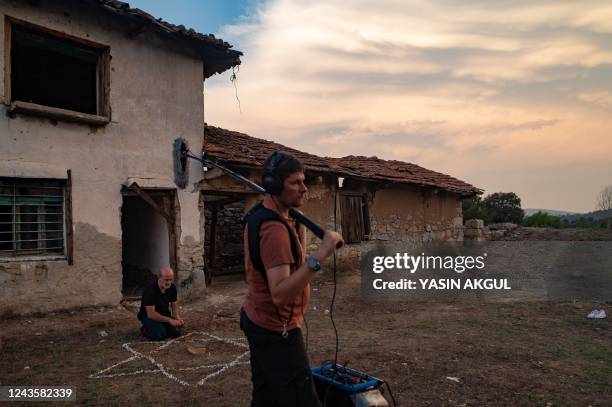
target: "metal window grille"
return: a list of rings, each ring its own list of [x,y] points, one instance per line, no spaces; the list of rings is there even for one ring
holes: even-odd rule
[[[0,258],[10,258],[28,256],[63,256],[65,252],[65,182],[57,180],[14,178],[0,178]]]

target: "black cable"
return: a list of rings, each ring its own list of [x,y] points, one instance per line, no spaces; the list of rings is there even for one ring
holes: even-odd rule
[[[304,308],[304,294],[302,291],[302,300],[301,304],[302,315],[304,323],[306,330],[306,354],[308,354],[309,336],[309,331],[308,324],[306,318],[306,311]]]
[[[335,301],[337,290],[337,262],[336,253],[334,250],[333,255],[333,292],[330,307],[330,320],[331,320],[335,335],[335,348],[333,364],[331,368],[333,375],[329,377],[333,380],[338,373],[337,365],[339,348],[339,338],[337,328],[333,316]],[[337,231],[337,189],[336,187],[334,198],[334,214],[333,218],[334,226],[334,231]],[[397,407],[397,404],[390,386],[388,382],[383,382],[386,386],[393,403],[393,407]],[[327,401],[332,384],[328,384],[325,393],[323,400],[323,406],[326,407]],[[348,360],[344,366],[348,365]],[[325,361],[323,365],[325,365],[327,361]]]
[[[332,372],[332,376],[329,377],[333,380],[337,372],[337,363],[339,347],[339,338],[337,328],[333,316],[336,295],[337,289],[337,281],[336,274],[337,266],[336,257],[336,253],[334,250],[333,255],[333,269],[332,273],[333,277],[333,291],[332,298],[329,309],[330,313],[330,320],[332,324],[334,330],[335,336],[335,348],[333,364],[331,368]],[[334,196],[334,212],[333,216],[334,226],[334,231],[337,231],[337,187]],[[325,393],[323,400],[323,407],[326,407],[328,395],[332,384],[328,384]]]
[[[393,402],[393,406],[396,407],[397,405],[396,401],[391,390],[391,388],[388,382],[384,381],[386,382],[384,382],[388,390],[390,396]]]
[[[338,355],[339,347],[339,338],[337,328],[333,316],[336,295],[337,289],[337,283],[336,272],[337,270],[336,253],[334,249],[333,256],[333,293],[331,302],[330,307],[330,318],[335,334],[335,344],[334,369],[336,368],[337,364]],[[334,212],[333,216],[334,224],[334,231],[337,231],[337,188],[336,186],[334,197]]]
[[[333,316],[337,288],[336,271],[336,255],[334,251],[333,257],[334,261],[333,276],[333,293],[331,302],[330,307],[330,318],[335,334],[335,346],[334,365],[334,369],[337,365],[339,346],[339,338],[337,328]]]

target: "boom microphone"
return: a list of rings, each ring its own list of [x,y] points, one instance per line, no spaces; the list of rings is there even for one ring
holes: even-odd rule
[[[174,140],[173,147],[173,161],[174,177],[175,183],[179,188],[184,189],[186,186],[188,181],[187,160],[188,147],[186,141],[182,139],[178,138]]]

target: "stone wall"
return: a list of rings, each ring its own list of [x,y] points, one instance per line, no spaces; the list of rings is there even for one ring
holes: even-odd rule
[[[343,193],[362,194],[366,197],[369,209],[370,233],[367,239],[359,243],[347,244],[337,251],[336,262],[339,271],[358,269],[362,253],[381,242],[396,242],[421,243],[433,241],[463,241],[462,201],[458,194],[403,184],[394,184],[383,188],[380,184],[357,181],[346,179],[342,188],[337,188],[336,176],[314,176],[307,174],[307,186],[309,190],[305,204],[301,209],[307,216],[325,229],[342,231],[342,215],[338,201]],[[313,233],[307,230],[305,249],[308,254],[315,250],[321,242]],[[244,209],[250,208],[261,196],[253,195],[246,199]],[[332,267],[333,258],[329,258],[323,265],[328,270]],[[252,171],[251,178],[258,181],[258,172]],[[336,206],[336,216],[334,216],[334,206]]]
[[[369,238],[359,243],[347,244],[337,252],[337,266],[339,270],[358,269],[362,254],[379,242],[406,242],[415,244],[433,241],[463,241],[462,209],[460,196],[443,191],[436,192],[415,186],[396,184],[381,190],[379,186],[348,180],[338,192],[337,200],[342,192],[363,193],[368,201],[371,232]],[[334,199],[336,192],[335,179],[320,179],[313,185],[309,185],[309,194],[304,209],[305,213],[327,229],[334,229]],[[320,241],[310,233],[307,233],[307,251],[313,251]],[[336,217],[336,228],[341,233],[342,216],[338,203]],[[324,266],[330,268],[333,260],[329,259]]]
[[[214,237],[216,241],[215,254],[213,261],[213,265],[210,269],[213,275],[233,273],[244,271],[243,230],[243,220],[245,209],[245,205],[244,201],[229,204],[218,211],[217,217],[216,236]],[[205,209],[205,224],[204,228],[205,234],[205,238],[204,251],[207,263],[211,261],[208,256],[210,252],[211,230],[212,209],[208,204]]]
[[[493,240],[499,240],[511,232],[519,226],[512,223],[504,223],[492,224],[485,226],[483,220],[479,219],[470,219],[465,222],[465,228],[464,235],[466,240],[478,241]]]

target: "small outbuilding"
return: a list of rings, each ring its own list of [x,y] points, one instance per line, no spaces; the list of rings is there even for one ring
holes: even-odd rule
[[[206,125],[203,150],[206,156],[259,183],[264,160],[275,150],[287,151],[300,159],[306,167],[306,181],[309,191],[303,210],[309,217],[328,229],[338,229],[348,244],[338,252],[343,265],[355,268],[362,252],[376,242],[385,241],[408,242],[453,241],[463,240],[462,200],[483,192],[474,186],[450,176],[406,162],[385,160],[374,157],[347,156],[340,158],[321,157],[241,133]],[[200,183],[206,214],[206,245],[205,254],[209,276],[242,271],[242,216],[262,196],[217,170],[208,171]],[[316,238],[308,232],[307,245],[316,243]]]

